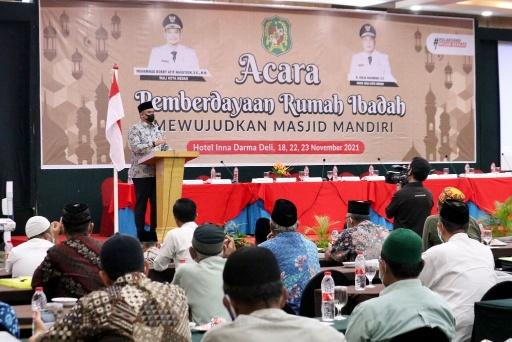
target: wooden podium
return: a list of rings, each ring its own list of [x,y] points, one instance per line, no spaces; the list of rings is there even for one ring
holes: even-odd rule
[[[184,173],[184,167],[185,163],[199,156],[199,152],[193,151],[155,151],[142,158],[139,163],[155,165],[156,176],[157,226],[156,231],[159,241],[163,241],[164,235],[169,228],[177,227],[172,211],[172,207],[176,200],[180,198],[182,193],[182,184]]]

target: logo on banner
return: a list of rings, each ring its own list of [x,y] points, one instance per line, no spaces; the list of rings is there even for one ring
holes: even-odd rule
[[[426,44],[428,51],[433,54],[440,55],[453,55],[474,56],[474,37],[471,35],[454,34],[438,33],[432,33],[427,37]]]
[[[263,29],[262,44],[265,49],[270,53],[276,56],[279,56],[289,51],[291,48],[292,43],[291,40],[290,23],[285,19],[275,16],[274,17],[265,19],[263,23]]]

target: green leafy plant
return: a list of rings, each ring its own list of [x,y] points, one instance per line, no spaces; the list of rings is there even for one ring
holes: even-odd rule
[[[494,213],[490,217],[488,226],[490,226],[493,231],[493,236],[507,236],[512,235],[512,195],[503,202],[504,203],[498,202],[495,203],[495,209]]]
[[[246,234],[241,232],[239,228],[240,226],[245,225],[246,225],[246,223],[242,223],[238,224],[233,221],[228,221],[224,226],[226,234],[233,238],[235,245],[236,249],[246,246],[249,246],[250,244],[246,239],[247,235]]]
[[[309,226],[305,228],[304,232],[307,234],[313,233],[317,236],[317,240],[315,242],[318,248],[324,249],[328,247],[330,238],[329,229],[332,226],[339,223],[338,221],[334,222],[330,222],[330,218],[328,216],[314,215],[315,219],[317,223],[315,226],[309,227]]]

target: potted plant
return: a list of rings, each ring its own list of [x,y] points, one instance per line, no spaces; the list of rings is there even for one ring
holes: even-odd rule
[[[246,234],[240,231],[239,227],[243,225],[246,225],[246,223],[240,223],[238,224],[233,221],[228,221],[224,226],[226,234],[233,238],[233,240],[235,244],[236,249],[238,249],[245,246],[249,246],[251,244],[246,240],[247,236]]]
[[[488,221],[488,226],[490,226],[493,232],[493,236],[498,237],[508,236],[512,235],[512,195],[502,203],[498,202],[495,203],[495,210]]]
[[[315,242],[319,250],[320,251],[324,250],[328,247],[330,240],[329,228],[334,225],[340,222],[330,222],[330,218],[328,216],[314,215],[315,219],[317,223],[315,226],[310,227],[306,227],[304,231],[306,235],[307,234],[314,233],[317,238]]]

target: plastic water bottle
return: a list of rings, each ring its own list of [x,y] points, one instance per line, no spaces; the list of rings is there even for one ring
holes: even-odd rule
[[[365,259],[362,251],[358,251],[357,256],[355,260],[355,289],[358,290],[364,290],[366,286],[366,280]]]
[[[469,174],[470,172],[470,165],[467,163],[466,163],[464,168],[465,174]]]
[[[239,179],[239,171],[237,167],[235,167],[233,173],[233,183],[238,183]]]
[[[334,294],[335,284],[330,271],[326,271],[322,280],[321,284],[322,300],[321,307],[322,317],[322,321],[334,321]]]
[[[34,311],[38,311],[40,312],[45,309],[47,304],[47,300],[46,296],[43,291],[43,287],[36,287],[36,288],[31,300],[31,308],[34,313]],[[34,335],[34,325],[33,323],[32,329]]]
[[[374,169],[373,165],[370,165],[368,169],[368,174],[369,176],[373,176],[374,174]]]
[[[338,170],[337,166],[334,166],[332,170],[333,174],[333,179],[334,181],[338,180]]]
[[[213,180],[216,178],[216,171],[214,167],[211,168],[210,179]]]
[[[309,170],[308,166],[305,166],[304,169],[304,177],[307,178],[309,177]]]
[[[490,172],[492,173],[496,173],[496,166],[494,162],[492,162],[490,166]]]

